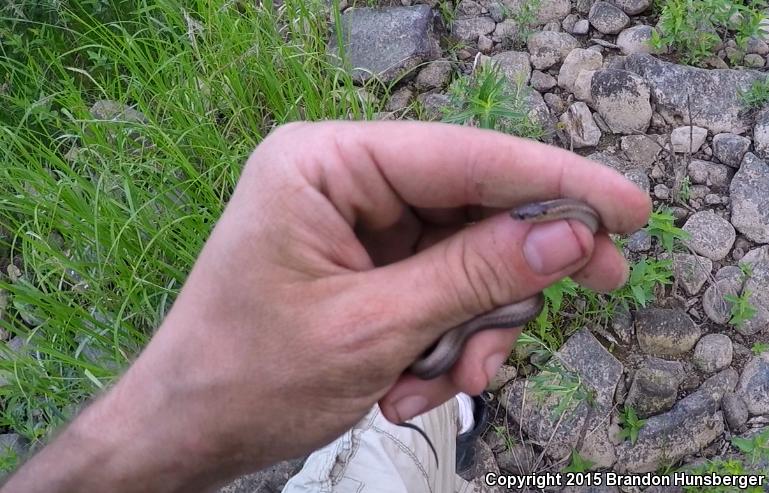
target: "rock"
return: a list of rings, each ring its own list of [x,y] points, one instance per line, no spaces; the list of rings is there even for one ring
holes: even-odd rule
[[[676,279],[684,289],[689,296],[693,296],[697,294],[707,280],[712,269],[713,263],[709,258],[692,254],[677,253],[673,255],[673,268]]]
[[[240,477],[226,486],[218,490],[218,493],[271,493],[281,491],[287,482],[289,478],[296,474],[301,470],[304,459],[298,459],[281,462],[271,466],[258,472]]]
[[[552,76],[546,73],[542,72],[538,70],[534,70],[531,75],[530,83],[532,87],[536,90],[540,92],[546,92],[548,91],[557,85],[556,79]]]
[[[749,266],[751,271],[744,284],[743,293],[749,293],[748,302],[754,309],[753,316],[735,327],[738,332],[746,336],[750,336],[765,330],[769,325],[769,259],[766,252],[769,247],[763,247],[752,250],[742,257],[741,262]]]
[[[592,78],[596,71],[583,71],[578,74],[574,84],[573,92],[576,99],[590,103],[592,103],[591,88]]]
[[[752,358],[746,365],[740,377],[737,392],[743,399],[750,414],[752,415],[769,414],[769,352],[764,352],[759,355]]]
[[[523,52],[511,51],[505,51],[492,56],[491,60],[497,64],[511,84],[518,84],[520,81],[523,85],[528,83],[531,75],[531,67],[528,53]]]
[[[732,368],[727,368],[706,379],[700,386],[700,391],[707,393],[714,399],[717,401],[721,400],[723,396],[734,391],[737,385],[739,378],[737,371]]]
[[[6,457],[11,454],[15,455],[21,464],[29,451],[29,443],[21,435],[14,433],[6,433],[4,434],[0,434],[0,457]]]
[[[646,25],[637,25],[624,30],[618,35],[616,44],[624,55],[629,55],[635,53],[652,53],[650,42],[654,28]]]
[[[529,37],[527,45],[531,56],[531,63],[536,69],[543,70],[563,61],[566,57],[573,49],[578,47],[578,42],[570,34],[559,32],[544,31],[533,34]]]
[[[580,17],[576,14],[569,14],[562,20],[561,26],[566,33],[574,34],[573,31],[574,25],[579,21]]]
[[[529,109],[528,113],[528,117],[531,122],[539,126],[544,132],[543,140],[546,142],[555,134],[555,121],[551,115],[548,107],[540,93],[531,89],[526,97],[525,106]]]
[[[451,27],[451,31],[452,35],[461,41],[469,43],[476,43],[480,35],[487,35],[493,32],[497,26],[494,20],[489,17],[483,16],[478,17],[472,17],[455,19]]]
[[[510,474],[529,474],[533,473],[536,467],[537,457],[533,449],[530,445],[523,443],[515,443],[510,447],[496,453],[496,458],[500,471]]]
[[[387,102],[385,109],[391,112],[402,111],[408,107],[413,97],[413,91],[405,86],[398,89],[392,94]]]
[[[630,16],[639,14],[649,8],[651,4],[651,0],[614,0],[614,3],[623,10],[626,14]]]
[[[662,200],[668,200],[670,197],[670,191],[666,184],[657,184],[654,188],[654,194],[655,198]]]
[[[501,1],[493,1],[487,4],[487,8],[489,16],[498,24],[504,21],[507,13],[506,8]]]
[[[645,308],[637,311],[635,317],[635,331],[641,350],[647,354],[661,356],[673,356],[684,353],[692,349],[701,335],[701,330],[682,309]]]
[[[733,175],[732,169],[724,165],[702,160],[694,159],[690,161],[687,170],[688,174],[693,184],[703,184],[714,187],[723,188],[728,186]]]
[[[626,178],[637,186],[642,190],[648,193],[650,186],[650,181],[648,176],[644,170],[640,169],[630,169],[623,173]],[[640,250],[638,251],[647,251],[648,249]],[[649,244],[649,248],[651,247]]]
[[[765,108],[757,114],[753,133],[754,146],[756,154],[762,157],[767,157],[769,149],[769,108]]]
[[[763,56],[756,54],[746,54],[743,60],[745,66],[752,68],[762,68],[765,64],[765,60]]]
[[[579,35],[584,35],[588,34],[590,25],[589,21],[586,19],[581,19],[575,23],[572,30],[572,34]]]
[[[764,41],[754,37],[748,39],[746,47],[746,52],[749,54],[757,54],[766,56],[769,52],[769,45]]]
[[[445,60],[438,60],[430,63],[420,71],[416,78],[415,85],[419,91],[426,91],[437,88],[442,88],[448,84],[451,74],[451,63]]]
[[[603,63],[603,58],[601,54],[591,50],[587,50],[579,48],[575,48],[568,55],[563,62],[558,75],[558,85],[570,92],[574,92],[574,84],[580,72],[585,70],[592,71],[600,69]]]
[[[488,491],[492,493],[493,490],[486,490],[482,489],[484,485],[479,485],[484,474],[492,473],[499,475],[499,468],[495,456],[487,443],[483,440],[478,439],[474,445],[475,459],[469,470],[465,471],[460,474],[463,478],[470,482],[470,491]]]
[[[392,82],[413,68],[427,61],[435,59],[441,54],[434,28],[435,17],[431,8],[425,4],[407,7],[361,8],[349,8],[342,15],[344,52],[352,69],[353,79],[357,82],[362,82],[376,76],[385,83]],[[331,35],[328,51],[335,55],[334,60],[339,61],[339,53],[336,35]]]
[[[682,399],[669,412],[648,418],[639,433],[635,446],[628,441],[623,442],[617,449],[617,461],[615,467],[616,472],[642,473],[656,471],[664,464],[675,463],[686,455],[695,453],[712,442],[723,433],[724,425],[722,413],[717,411],[719,400],[705,392],[698,391]]]
[[[682,126],[674,129],[671,134],[671,142],[674,152],[681,153],[693,154],[697,152],[705,141],[707,135],[707,131],[705,128],[694,126]]]
[[[596,71],[591,80],[591,98],[595,108],[614,133],[629,134],[646,133],[652,114],[649,89],[644,81],[638,76],[628,71],[609,69]]]
[[[641,76],[649,86],[657,108],[670,122],[680,117],[685,124],[692,124],[706,128],[715,134],[722,132],[744,133],[751,124],[749,116],[745,113],[740,94],[748,90],[755,81],[762,80],[766,77],[757,71],[737,70],[709,70],[680,65],[662,61],[650,55],[637,53],[629,55],[625,61],[626,69]],[[689,123],[689,113],[694,121]],[[691,88],[691,92],[680,88]]]
[[[518,37],[520,29],[516,21],[512,19],[505,19],[505,20],[497,24],[492,34],[492,39],[497,42],[501,43],[505,46],[511,46]]]
[[[668,361],[652,357],[648,357],[636,372],[626,398],[625,405],[633,407],[640,417],[644,418],[666,410],[670,409],[675,402],[679,386],[684,379],[684,369],[682,363],[675,361]]]
[[[482,8],[480,4],[472,0],[461,0],[457,5],[456,9],[456,13],[457,17],[469,17],[478,16],[482,14]]]
[[[723,296],[730,295],[738,295],[742,288],[742,275],[738,267],[728,270],[729,274],[719,278],[717,273],[716,282],[706,290],[702,300],[703,309],[707,317],[712,321],[718,324],[725,324],[731,319],[731,303],[725,300]]]
[[[596,1],[591,8],[588,17],[589,22],[595,29],[604,34],[617,34],[629,23],[630,19],[620,8],[610,3],[603,1]]]
[[[731,222],[737,230],[750,240],[759,243],[769,243],[769,167],[752,153],[746,153],[743,159],[741,167],[735,174],[730,186],[731,206]]]
[[[514,379],[517,375],[517,371],[515,366],[505,365],[503,364],[489,383],[487,387],[487,391],[495,392],[502,388],[509,381]]]
[[[730,223],[710,210],[694,213],[687,221],[682,228],[690,237],[683,242],[696,253],[716,261],[720,260],[726,257],[735,241],[736,235],[734,228]]]
[[[614,311],[614,315],[611,321],[611,327],[613,331],[623,343],[629,345],[632,341],[634,333],[632,316],[629,310],[623,307],[619,307]]]
[[[713,137],[713,151],[716,158],[724,164],[735,168],[739,168],[743,158],[750,146],[751,142],[749,138],[729,133],[719,133]]]
[[[629,135],[621,137],[621,148],[630,161],[645,168],[650,168],[654,162],[662,149],[662,144],[658,136],[654,135]]]
[[[723,334],[709,334],[702,337],[698,342],[695,348],[692,361],[699,370],[708,373],[713,373],[729,366],[732,361],[732,343],[730,338]]]
[[[486,54],[490,54],[494,46],[493,40],[485,35],[479,35],[477,43],[478,49],[481,53]]]
[[[421,105],[424,113],[424,117],[428,120],[440,120],[443,116],[445,108],[450,107],[450,99],[446,94],[438,93],[422,93],[417,96],[417,100]]]
[[[545,93],[543,98],[546,103],[552,114],[559,115],[563,113],[566,109],[565,104],[563,100],[558,94],[550,93]]]
[[[572,148],[594,147],[598,145],[601,136],[601,132],[593,119],[590,110],[584,102],[576,102],[569,107],[568,111],[562,114],[560,120],[563,130],[566,134],[563,140],[567,144]]]
[[[627,246],[628,250],[635,252],[643,252],[648,251],[651,247],[651,236],[644,230],[639,230],[630,235]],[[656,189],[661,185],[657,185],[655,188],[655,195],[659,195],[659,190]]]
[[[534,23],[537,25],[544,25],[555,20],[559,22],[564,19],[571,9],[571,4],[570,0],[542,0],[533,4],[530,3],[530,0],[505,0],[504,2],[513,16],[519,14],[524,6],[530,7],[535,4],[535,16]]]
[[[747,407],[742,397],[734,393],[728,393],[722,398],[721,405],[725,420],[731,430],[736,430],[742,427],[747,422],[749,415]]]
[[[98,100],[92,106],[89,111],[93,118],[97,120],[112,121],[131,123],[147,124],[149,121],[145,115],[132,107],[112,100]]]

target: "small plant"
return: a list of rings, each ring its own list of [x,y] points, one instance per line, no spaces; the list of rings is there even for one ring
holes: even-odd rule
[[[769,460],[769,428],[760,433],[755,434],[751,438],[733,437],[731,441],[732,445],[745,455],[750,461],[751,465],[754,465],[762,460]]]
[[[735,327],[739,327],[752,318],[755,314],[756,310],[750,302],[751,291],[744,289],[739,295],[731,294],[724,295],[724,300],[731,303],[729,324]],[[752,274],[752,269],[749,263],[740,263],[739,265],[742,275],[743,284]]]
[[[529,91],[522,79],[512,85],[494,62],[481,64],[472,75],[458,78],[449,87],[450,105],[446,108],[443,120],[445,122],[473,126],[500,131],[527,138],[540,138],[543,133],[542,128],[530,119],[527,101]]]
[[[512,450],[515,445],[515,439],[511,435],[509,431],[506,426],[500,425],[494,425],[493,428],[494,433],[501,438],[507,451]]]
[[[565,473],[569,472],[576,473],[581,473],[589,471],[594,464],[594,462],[584,458],[574,449],[572,449],[569,465],[561,471]]]
[[[754,343],[751,349],[752,353],[757,356],[765,352],[769,351],[769,344],[761,342],[757,342],[755,343]]]
[[[658,239],[663,248],[668,252],[672,252],[676,242],[685,240],[690,236],[687,232],[674,225],[675,218],[668,210],[661,209],[650,214],[649,224],[643,229],[651,236]]]
[[[538,374],[530,378],[532,393],[540,403],[551,397],[555,397],[556,404],[553,409],[553,416],[560,416],[569,409],[584,401],[592,404],[594,398],[591,392],[586,388],[578,374],[564,367],[562,363],[555,358],[551,358],[541,369]]]
[[[761,107],[769,101],[769,79],[755,81],[747,91],[741,92],[741,97],[743,105],[750,109],[756,109]]]
[[[672,275],[672,262],[669,260],[652,260],[642,259],[632,265],[630,275],[627,284],[615,295],[620,297],[624,300],[632,300],[636,306],[645,307],[648,302],[654,298],[657,286],[670,284]]]
[[[745,466],[741,460],[733,459],[725,460],[717,459],[698,466],[687,472],[691,475],[706,476],[714,475],[719,476],[743,476],[752,473]],[[730,485],[724,486],[717,486],[706,487],[696,486],[688,486],[684,487],[684,493],[734,493],[735,487]],[[761,493],[765,490],[760,486],[756,486],[738,490],[742,493]]]
[[[689,176],[685,176],[681,182],[680,189],[678,192],[678,200],[685,202],[689,200],[691,196],[691,181]]]
[[[620,415],[620,421],[621,431],[619,435],[621,439],[630,439],[631,444],[635,445],[639,432],[647,420],[639,419],[635,410],[631,407],[626,405]]]
[[[536,23],[536,15],[541,3],[541,0],[523,0],[520,4],[520,8],[512,17],[515,21],[518,27],[517,42],[522,45],[525,44],[528,38],[531,34]]]

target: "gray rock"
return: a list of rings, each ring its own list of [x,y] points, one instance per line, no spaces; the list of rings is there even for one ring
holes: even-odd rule
[[[557,94],[551,93],[546,93],[542,96],[547,105],[553,115],[559,115],[563,113],[566,109],[565,103],[561,96]]]
[[[505,20],[497,24],[492,34],[492,39],[497,42],[501,43],[505,46],[511,46],[518,37],[520,30],[517,22],[512,19],[505,19]]]
[[[506,447],[502,450],[496,453],[496,458],[500,471],[510,474],[529,474],[533,473],[536,467],[537,460],[537,456],[531,446],[525,443],[514,443],[511,448]]]
[[[544,25],[555,20],[559,22],[564,19],[571,9],[571,4],[570,0],[541,0],[535,4],[536,8],[534,22],[538,25]],[[531,6],[530,0],[503,0],[512,15],[514,16],[520,13],[524,5]]]
[[[692,349],[701,335],[701,330],[683,310],[677,309],[647,308],[636,311],[635,319],[635,331],[641,350],[647,354],[661,356],[673,356],[684,353]]]
[[[707,280],[712,269],[713,263],[709,258],[692,254],[677,253],[673,255],[673,268],[676,279],[684,289],[689,296],[693,296],[697,294]]]
[[[635,53],[645,53],[647,54],[652,52],[650,41],[655,28],[645,25],[637,25],[624,30],[618,35],[616,44],[624,55],[629,55]]]
[[[586,19],[581,19],[575,23],[572,30],[572,34],[579,35],[584,35],[588,34],[590,25],[589,21]]]
[[[546,73],[542,72],[538,70],[534,70],[531,75],[530,82],[531,86],[536,90],[540,92],[546,92],[548,91],[557,85],[556,79],[552,76]]]
[[[765,108],[756,115],[755,125],[753,129],[753,137],[755,152],[762,157],[766,157],[769,150],[769,108]]]
[[[591,80],[591,98],[595,108],[614,133],[629,134],[645,133],[651,119],[652,112],[649,89],[642,78],[628,71],[609,69],[596,71]]]
[[[742,397],[734,393],[728,393],[722,398],[721,405],[725,420],[731,430],[736,430],[742,427],[747,422],[749,415],[747,407]]]
[[[614,0],[614,3],[621,8],[624,12],[630,16],[639,14],[649,8],[651,4],[651,0]]]
[[[592,50],[587,50],[579,48],[574,48],[567,56],[563,62],[558,75],[558,85],[570,92],[574,92],[574,85],[580,72],[585,70],[592,71],[600,69],[603,63],[603,58],[601,54]]]
[[[674,152],[679,153],[685,153],[692,154],[697,152],[705,141],[707,135],[707,131],[705,128],[694,126],[682,126],[674,129],[671,133],[671,142]]]
[[[669,411],[663,414],[650,417],[640,430],[636,444],[632,445],[629,441],[623,442],[617,449],[617,461],[615,467],[616,472],[642,473],[655,471],[662,465],[676,462],[687,455],[695,453],[711,443],[724,432],[723,415],[717,411],[719,401],[706,392],[698,391],[682,399]]]
[[[621,137],[621,148],[625,153],[629,160],[636,164],[645,168],[650,168],[656,159],[662,149],[663,141],[656,135],[629,135]]]
[[[112,121],[131,123],[147,124],[149,121],[145,115],[132,107],[112,100],[98,100],[92,106],[89,111],[92,117],[97,120]]]
[[[438,60],[430,63],[420,71],[416,78],[415,85],[418,90],[422,91],[426,91],[437,88],[442,88],[448,84],[451,74],[451,65],[449,61],[443,60]]]
[[[632,341],[634,333],[632,316],[629,310],[623,307],[619,307],[614,311],[614,315],[611,321],[611,327],[613,331],[623,343],[629,345]]]
[[[517,375],[517,371],[515,366],[507,365],[503,364],[489,383],[487,387],[487,391],[495,392],[502,388],[506,383],[514,379]]]
[[[581,14],[588,14],[595,0],[576,0],[575,5],[577,11]]]
[[[623,174],[626,178],[637,186],[642,190],[648,193],[650,186],[650,181],[648,176],[646,172],[642,169],[631,169],[624,172]]]
[[[741,374],[737,392],[743,399],[750,414],[755,415],[765,414],[769,413],[769,352],[764,352],[757,356],[747,363]]]
[[[489,55],[494,47],[494,43],[492,39],[485,35],[480,35],[477,42],[478,49],[481,53]]]
[[[446,94],[438,93],[422,93],[417,96],[417,100],[421,105],[424,112],[423,114],[426,119],[434,121],[443,118],[444,110],[450,106],[450,98]]]
[[[581,71],[577,77],[574,84],[573,93],[576,99],[590,103],[592,103],[591,89],[592,79],[596,71]]]
[[[733,175],[733,170],[725,165],[715,163],[707,161],[692,159],[687,168],[688,174],[693,184],[703,184],[714,187],[723,188],[728,186]]]
[[[743,159],[741,167],[735,174],[730,186],[731,206],[731,222],[737,230],[750,240],[759,243],[769,243],[769,167],[752,153],[746,153]]]
[[[474,445],[475,457],[474,462],[468,471],[464,471],[459,475],[470,482],[470,491],[485,491],[481,488],[488,487],[482,483],[483,475],[489,473],[499,474],[499,468],[495,456],[487,443],[483,440],[477,440]],[[492,489],[489,493],[495,493]]]
[[[749,293],[748,302],[754,309],[753,316],[735,327],[739,333],[748,336],[764,331],[769,325],[769,258],[767,258],[767,246],[749,251],[741,260],[741,263],[747,264],[751,271],[744,284],[743,293]]]
[[[654,188],[654,194],[655,198],[662,200],[668,200],[670,197],[670,189],[664,184],[657,184]]]
[[[735,168],[739,168],[743,158],[750,146],[751,142],[748,138],[730,133],[719,133],[714,136],[713,141],[713,151],[716,158],[724,164]]]
[[[536,69],[543,70],[563,61],[566,57],[573,49],[578,47],[578,41],[567,33],[547,31],[543,31],[532,34],[529,38],[527,44],[531,59],[531,63]]]
[[[730,367],[723,370],[710,377],[701,384],[699,390],[712,396],[716,401],[720,401],[724,395],[735,391],[739,378],[737,371]]]
[[[457,4],[456,11],[457,17],[467,17],[478,16],[482,14],[482,6],[478,3],[472,0],[462,0]]]
[[[712,321],[718,324],[725,324],[731,319],[731,303],[723,299],[727,295],[738,295],[742,288],[742,275],[739,268],[728,269],[728,275],[716,276],[716,282],[707,288],[703,296],[702,303],[705,314]]]
[[[610,3],[602,1],[598,1],[593,4],[590,10],[588,17],[589,22],[595,29],[604,34],[617,34],[629,23],[630,19],[620,8]]]
[[[491,60],[497,64],[511,84],[516,84],[520,81],[523,85],[528,83],[531,75],[531,67],[528,53],[523,52],[511,51],[505,51],[492,56]]]
[[[625,61],[626,69],[641,76],[650,87],[657,108],[670,122],[680,117],[685,124],[692,124],[706,128],[714,133],[726,132],[741,133],[745,132],[751,123],[749,117],[745,113],[740,93],[748,90],[755,81],[763,80],[765,76],[756,71],[736,70],[709,70],[680,65],[662,61],[648,54],[631,54]],[[692,115],[693,122],[689,122],[689,114]]]
[[[752,68],[762,68],[765,64],[765,60],[763,56],[756,54],[746,54],[743,60],[745,66]]]
[[[732,361],[733,352],[731,339],[727,336],[723,334],[709,334],[702,337],[698,342],[695,348],[692,361],[699,370],[708,373],[713,373],[729,366]]]
[[[392,112],[401,111],[408,107],[413,97],[413,91],[408,87],[404,86],[394,91],[387,102],[385,109]]]
[[[627,246],[628,250],[635,252],[645,252],[651,249],[651,234],[650,236],[646,230],[638,230],[629,236]],[[661,185],[657,185],[655,188],[655,195],[658,195],[657,187]]]
[[[681,228],[688,233],[690,237],[683,242],[696,253],[716,261],[720,260],[726,257],[735,241],[736,235],[734,228],[730,223],[710,210],[694,213]]]
[[[551,115],[548,107],[540,93],[532,89],[529,92],[526,98],[525,105],[529,110],[527,115],[530,121],[540,126],[544,133],[543,141],[548,142],[555,133],[555,121]]]
[[[493,32],[497,26],[494,20],[489,17],[483,16],[478,17],[472,17],[455,19],[451,27],[451,32],[453,36],[462,41],[469,43],[476,43],[480,35],[487,35]]]
[[[754,54],[765,55],[769,54],[769,45],[764,41],[754,37],[752,37],[747,40],[746,52],[750,54]]]
[[[636,372],[626,398],[625,405],[633,407],[640,417],[644,418],[666,410],[670,409],[675,402],[679,386],[684,379],[684,369],[682,363],[675,361],[668,361],[652,357],[648,357]]]
[[[408,7],[364,8],[349,8],[342,15],[344,52],[352,69],[353,80],[360,82],[376,77],[387,83],[391,82],[422,63],[436,59],[440,54],[437,38],[434,31],[434,14],[431,8],[425,4]],[[331,35],[328,51],[335,55],[333,59],[340,61],[336,35]]]
[[[581,18],[576,14],[569,14],[562,20],[561,26],[566,33],[574,34],[573,30],[575,25]]]
[[[501,2],[497,1],[493,1],[487,4],[487,8],[489,16],[496,22],[499,24],[505,20],[506,12],[506,7]]]
[[[281,491],[290,477],[298,473],[302,466],[304,460],[300,459],[281,462],[255,473],[247,475],[237,479],[228,485],[220,489],[217,493],[276,493]]]
[[[562,114],[560,118],[561,126],[565,135],[563,139],[571,148],[580,148],[597,146],[601,136],[601,132],[593,119],[590,110],[584,102],[576,102],[569,107],[568,111]]]

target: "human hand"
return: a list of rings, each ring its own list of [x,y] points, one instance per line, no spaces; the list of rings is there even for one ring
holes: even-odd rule
[[[519,330],[487,330],[472,337],[452,372],[427,382],[402,372],[447,329],[495,307],[528,298],[559,279],[569,275],[584,286],[601,291],[613,290],[625,281],[628,267],[607,232],[631,233],[645,223],[651,207],[647,195],[611,169],[559,149],[489,131],[440,124],[327,122],[281,126],[252,153],[228,206],[206,244],[169,315],[147,348],[115,387],[71,426],[71,432],[98,442],[107,451],[128,440],[133,442],[109,469],[139,481],[149,467],[168,475],[168,485],[213,484],[222,478],[302,454],[331,441],[353,425],[378,401],[386,418],[398,423],[435,407],[458,392],[480,394],[508,354]],[[533,225],[513,221],[504,211],[522,203],[559,197],[579,198],[598,210],[605,229],[594,236],[575,220]],[[162,457],[180,457],[187,459],[174,470]],[[164,491],[136,481],[136,491]],[[122,416],[122,426],[115,427],[115,416]],[[142,458],[149,446],[154,456]],[[96,437],[107,428],[109,437]]]

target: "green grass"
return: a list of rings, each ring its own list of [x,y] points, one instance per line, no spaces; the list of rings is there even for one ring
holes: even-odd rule
[[[151,336],[168,310],[236,182],[247,155],[276,124],[300,119],[367,118],[378,108],[361,100],[345,72],[330,65],[324,51],[330,18],[323,1],[287,0],[280,9],[267,2],[192,1],[182,5],[168,0],[77,3],[81,8],[58,2],[19,3],[21,13],[7,9],[0,11],[0,151],[4,165],[0,169],[0,258],[13,260],[22,274],[18,279],[3,278],[0,285],[9,298],[0,326],[26,344],[16,353],[1,344],[0,374],[8,383],[1,387],[0,425],[35,442],[73,414],[80,403],[114,380]],[[97,121],[88,111],[95,101],[106,99],[128,104],[145,115],[147,122]],[[77,148],[77,159],[64,157]]]
[[[740,97],[741,95],[742,103],[749,109],[757,109],[763,107],[769,100],[769,79],[755,81],[747,91],[741,92]]]

